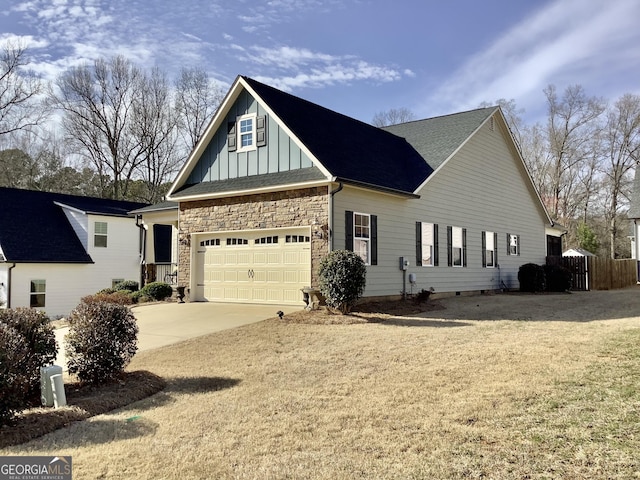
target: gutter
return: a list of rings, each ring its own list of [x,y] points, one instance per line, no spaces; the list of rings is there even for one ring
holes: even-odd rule
[[[8,271],[7,282],[7,309],[11,308],[11,284],[12,270],[16,267],[16,263],[15,262],[9,267]]]
[[[144,284],[145,274],[144,276],[143,267],[146,263],[146,230],[144,224],[141,223],[142,218],[142,214],[136,214],[136,225],[140,230],[140,245],[139,249],[140,263],[140,284],[141,289]]]

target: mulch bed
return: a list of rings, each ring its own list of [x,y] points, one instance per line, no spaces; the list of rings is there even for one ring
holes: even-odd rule
[[[89,385],[77,383],[65,384],[65,392],[68,406],[62,408],[44,407],[31,408],[16,415],[11,424],[0,427],[0,448],[20,444],[67,426],[73,422],[79,421],[120,408],[150,396],[166,388],[166,382],[160,377],[148,371],[134,371],[124,373],[119,379],[102,385]]]

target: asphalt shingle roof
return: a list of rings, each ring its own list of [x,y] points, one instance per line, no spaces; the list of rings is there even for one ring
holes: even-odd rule
[[[263,84],[247,77],[242,77],[262,100],[266,102],[276,115],[311,152],[332,175],[343,181],[381,187],[403,192],[412,193],[434,170],[405,139],[399,136]]]
[[[383,129],[398,136],[405,138],[435,171],[468,137],[491,115],[496,111],[497,107],[491,107],[410,122],[384,127]]]
[[[87,213],[111,216],[128,216],[128,212],[147,205],[143,203],[121,201],[0,187],[0,245],[7,262],[52,263],[92,263],[92,259],[87,253],[59,204],[66,205]]]

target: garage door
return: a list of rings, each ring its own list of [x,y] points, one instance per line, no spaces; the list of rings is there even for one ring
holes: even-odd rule
[[[301,288],[310,285],[311,275],[311,247],[308,229],[292,229],[254,232],[235,232],[223,234],[202,235],[198,237],[197,272],[197,300],[211,301],[286,304],[300,304],[302,300]]]

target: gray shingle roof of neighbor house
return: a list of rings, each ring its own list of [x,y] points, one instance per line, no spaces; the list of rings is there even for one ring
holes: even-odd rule
[[[147,205],[142,203],[121,201],[0,187],[0,246],[7,262],[28,263],[93,263],[69,222],[60,205],[65,205],[89,214],[124,217],[129,216],[128,211]]]
[[[130,211],[129,214],[135,214],[161,211],[178,209],[179,205],[178,202],[168,201],[165,201],[150,205]]]
[[[628,218],[635,219],[640,219],[640,168],[636,168],[633,189],[629,208],[628,213]]]

